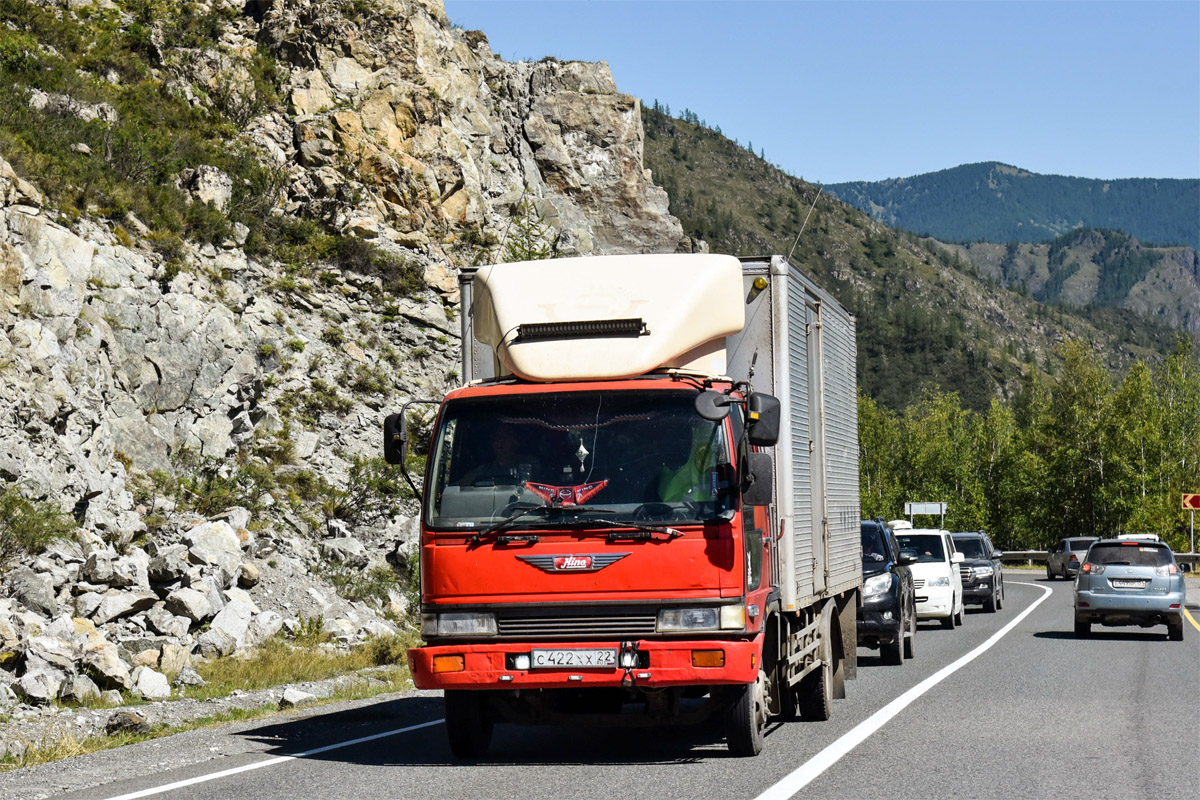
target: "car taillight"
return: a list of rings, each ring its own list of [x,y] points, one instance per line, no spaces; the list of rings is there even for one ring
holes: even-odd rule
[[[1070,561],[1073,562],[1078,562],[1079,559],[1075,553],[1072,553],[1070,557]]]
[[[1105,565],[1096,565],[1089,562],[1083,564],[1081,570],[1084,574],[1099,575],[1105,571]]]
[[[1156,574],[1160,576],[1167,576],[1177,574],[1178,568],[1176,564],[1172,563],[1172,564],[1162,566],[1155,569]]]

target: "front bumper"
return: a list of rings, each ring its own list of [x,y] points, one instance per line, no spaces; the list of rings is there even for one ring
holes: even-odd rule
[[[977,584],[963,587],[963,599],[964,603],[983,603],[993,596],[994,591],[992,581],[989,579],[980,582]]]
[[[916,609],[918,619],[939,619],[952,616],[954,612],[954,587],[924,587],[917,590]]]
[[[497,642],[455,645],[430,645],[408,649],[408,661],[415,685],[421,689],[539,689],[619,687],[633,681],[641,688],[680,686],[748,684],[757,679],[760,665],[763,635],[747,640],[637,640],[635,644],[645,666],[630,668],[582,668],[576,667],[520,670],[507,667],[507,657],[541,648],[583,649],[602,648],[620,648],[620,642]],[[724,651],[724,667],[693,666],[693,651]],[[434,673],[433,660],[439,656],[462,656],[464,668],[460,671]]]
[[[865,601],[858,611],[857,624],[857,639],[859,645],[874,646],[895,641],[901,634],[902,618],[898,598],[886,593],[876,598]]]

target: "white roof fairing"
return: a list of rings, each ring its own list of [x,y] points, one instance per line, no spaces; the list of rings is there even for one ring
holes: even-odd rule
[[[499,264],[477,270],[472,314],[475,337],[496,352],[500,370],[530,381],[595,380],[629,378],[663,367],[677,367],[716,376],[726,373],[724,338],[743,329],[745,319],[741,263],[732,256],[704,254],[664,254],[585,257]],[[517,326],[535,323],[574,322],[641,318],[649,334],[575,338],[553,338],[517,341]]]

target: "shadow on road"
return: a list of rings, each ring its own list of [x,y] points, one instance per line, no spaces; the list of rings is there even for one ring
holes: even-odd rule
[[[1072,631],[1043,631],[1034,633],[1034,638],[1058,640],[1068,640],[1087,641],[1091,640],[1104,641],[1158,641],[1166,638],[1165,627],[1162,632],[1137,630],[1098,630],[1093,628],[1090,636],[1084,639],[1078,639]]]
[[[466,763],[564,764],[569,765],[604,763],[622,765],[685,763],[729,756],[721,725],[713,722],[671,728],[671,735],[663,735],[664,728],[521,726],[497,723],[488,757],[468,763],[454,758],[449,750],[443,725],[439,724],[305,756],[308,760],[326,760],[368,766],[460,766]],[[335,712],[266,725],[244,731],[240,735],[270,746],[270,755],[294,755],[443,718],[440,696],[402,698]],[[765,733],[769,738],[781,725],[770,725]]]

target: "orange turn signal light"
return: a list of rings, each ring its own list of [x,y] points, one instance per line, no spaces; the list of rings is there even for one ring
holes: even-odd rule
[[[725,654],[723,650],[692,650],[692,663],[694,667],[700,667],[715,668],[724,667],[725,663]]]
[[[454,672],[460,672],[465,670],[465,660],[463,655],[443,655],[441,656],[434,656],[432,663],[432,671],[434,674]]]

